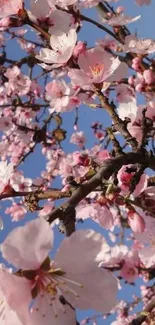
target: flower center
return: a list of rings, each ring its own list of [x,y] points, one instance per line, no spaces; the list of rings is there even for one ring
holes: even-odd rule
[[[90,71],[92,72],[93,76],[96,76],[100,74],[100,73],[104,68],[104,64],[99,64],[97,63],[93,66],[89,66]]]

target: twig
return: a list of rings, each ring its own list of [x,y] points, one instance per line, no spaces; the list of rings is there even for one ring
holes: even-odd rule
[[[131,145],[134,151],[138,150],[137,149],[138,144],[136,139],[133,137],[131,135],[127,128],[125,121],[121,120],[117,114],[115,110],[115,109],[114,105],[109,103],[107,98],[105,97],[101,91],[94,86],[95,92],[98,96],[102,106],[107,111],[111,118],[114,124],[115,129],[121,133],[125,138],[127,142]]]
[[[80,19],[81,17],[81,20],[88,22],[94,25],[105,32],[110,35],[114,38],[119,42],[123,44],[125,43],[123,42],[118,38],[120,37],[118,37],[110,30],[101,24],[88,17],[84,15],[80,14],[79,17]]]

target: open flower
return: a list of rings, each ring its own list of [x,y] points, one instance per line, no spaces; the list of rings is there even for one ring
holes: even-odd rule
[[[65,238],[60,247],[55,257],[54,261],[50,261],[48,255],[52,247],[53,241],[53,233],[50,226],[44,219],[40,218],[27,223],[24,227],[20,227],[13,230],[2,244],[1,249],[4,258],[21,270],[15,274],[11,274],[5,270],[0,271],[0,287],[11,309],[15,311],[20,318],[24,325],[39,325],[44,322],[47,325],[76,325],[75,317],[73,308],[77,307],[83,309],[87,309],[92,308],[102,312],[108,312],[116,305],[117,280],[111,273],[97,266],[103,258],[103,253],[106,242],[102,235],[92,230],[80,230],[72,234],[69,238]]]
[[[81,86],[89,85],[93,83],[100,83],[104,81],[105,82],[109,83],[113,81],[117,81],[122,79],[127,73],[128,68],[126,64],[125,63],[121,63],[119,59],[114,57],[105,51],[99,48],[92,48],[79,55],[78,60],[78,64],[81,70],[77,69],[71,69],[68,74],[68,75],[72,80],[75,84],[77,84]]]
[[[50,44],[52,49],[45,48],[41,49],[39,55],[36,56],[36,58],[43,62],[47,64],[54,64],[54,67],[59,67],[63,65],[69,60],[72,55],[77,39],[77,34],[75,28],[71,28],[67,34],[65,33],[60,34],[56,35],[56,34],[51,36],[50,40]]]

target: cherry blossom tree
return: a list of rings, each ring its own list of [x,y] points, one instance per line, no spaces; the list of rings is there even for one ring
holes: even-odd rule
[[[1,207],[0,226],[1,230],[0,299],[0,325],[7,325],[108,325],[155,325],[155,176],[155,40],[150,38],[140,38],[133,27],[141,18],[142,6],[152,6],[153,0],[131,0],[131,5],[138,9],[139,15],[129,16],[127,8],[120,5],[119,0],[0,0],[0,156],[0,193]],[[95,31],[96,40],[90,45],[90,37]],[[89,35],[84,33],[86,23],[89,27]]]

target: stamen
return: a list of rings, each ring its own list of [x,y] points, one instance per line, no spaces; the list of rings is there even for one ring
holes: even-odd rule
[[[70,286],[65,285],[65,288],[62,290],[64,290],[64,293],[66,288],[67,289],[69,290],[67,291],[66,292],[66,293],[70,293],[69,292],[74,294],[76,297],[77,298],[81,297],[76,293],[77,292],[69,287]]]
[[[70,282],[68,283],[74,284],[79,287],[82,288],[84,287],[82,284],[72,280],[65,277],[63,277],[59,276],[59,279],[62,279],[62,284],[65,284],[65,282]]]
[[[93,66],[89,66],[89,68],[92,73],[92,74],[96,76],[100,74],[100,73],[104,68],[104,64],[99,64],[97,63]]]

